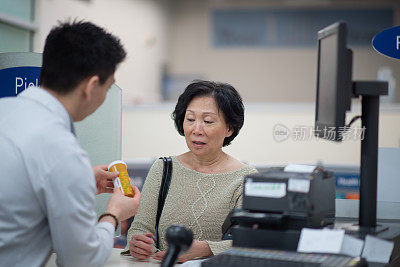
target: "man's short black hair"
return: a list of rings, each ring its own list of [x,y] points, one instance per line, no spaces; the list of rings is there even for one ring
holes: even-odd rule
[[[118,38],[107,32],[103,29],[89,22],[81,21],[74,21],[62,23],[52,29],[46,39],[43,54],[43,59],[40,77],[40,82],[42,86],[61,94],[67,94],[73,90],[76,86],[86,78],[93,75],[98,75],[101,84],[104,84],[108,77],[114,73],[118,64],[124,60],[126,53]]]
[[[238,134],[244,123],[244,106],[241,97],[234,87],[228,84],[209,81],[195,81],[186,87],[185,91],[181,94],[179,98],[172,116],[176,127],[180,135],[184,136],[183,124],[187,107],[193,98],[200,96],[210,96],[214,98],[218,108],[222,113],[226,123],[233,132],[231,136],[224,139],[223,146],[228,146]]]

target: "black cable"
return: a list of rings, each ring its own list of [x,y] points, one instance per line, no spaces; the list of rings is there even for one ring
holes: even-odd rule
[[[361,118],[361,116],[359,115],[354,117],[353,117],[349,123],[347,126],[346,124],[346,128],[350,128],[350,127],[356,120]]]

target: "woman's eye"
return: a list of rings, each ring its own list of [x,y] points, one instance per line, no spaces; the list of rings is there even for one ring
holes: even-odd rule
[[[192,122],[194,121],[194,119],[188,118],[187,117],[187,121]]]
[[[211,124],[213,122],[211,121],[203,121],[207,124]]]

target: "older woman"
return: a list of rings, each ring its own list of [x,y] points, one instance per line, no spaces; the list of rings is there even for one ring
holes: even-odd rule
[[[162,259],[167,249],[164,239],[166,229],[172,224],[182,224],[191,229],[194,235],[194,239],[190,249],[186,254],[179,256],[178,261],[182,262],[199,257],[209,257],[229,248],[232,242],[227,240],[221,241],[221,227],[230,210],[241,206],[242,196],[243,176],[256,172],[254,168],[243,163],[222,151],[222,147],[229,145],[238,134],[244,122],[244,109],[241,97],[233,87],[227,84],[204,81],[198,81],[189,85],[179,98],[173,113],[173,118],[179,134],[185,137],[189,151],[183,154],[172,157],[173,169],[170,186],[159,224],[160,247],[158,251],[154,245],[156,216],[159,192],[163,170],[163,160],[156,161],[151,168],[143,186],[141,205],[128,233],[129,249],[132,256],[139,259],[146,259],[153,255],[154,259]]]

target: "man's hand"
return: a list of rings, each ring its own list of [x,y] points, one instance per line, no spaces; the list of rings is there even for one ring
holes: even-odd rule
[[[132,185],[132,188],[134,192],[134,198],[128,197],[123,195],[119,188],[115,187],[112,195],[108,203],[106,208],[106,212],[115,215],[119,221],[125,220],[133,216],[137,213],[141,198],[141,194],[139,190],[136,186]]]
[[[177,260],[178,263],[181,263],[198,258],[210,257],[214,255],[213,254],[207,242],[205,241],[193,240],[192,244],[190,248],[186,253],[179,256]],[[152,257],[157,260],[162,260],[164,257],[167,251],[162,251],[155,253]]]
[[[98,165],[93,167],[94,176],[95,176],[97,190],[97,194],[106,193],[113,193],[113,187],[114,189],[113,180],[118,177],[119,173],[117,172],[109,172],[108,169],[108,165]]]

